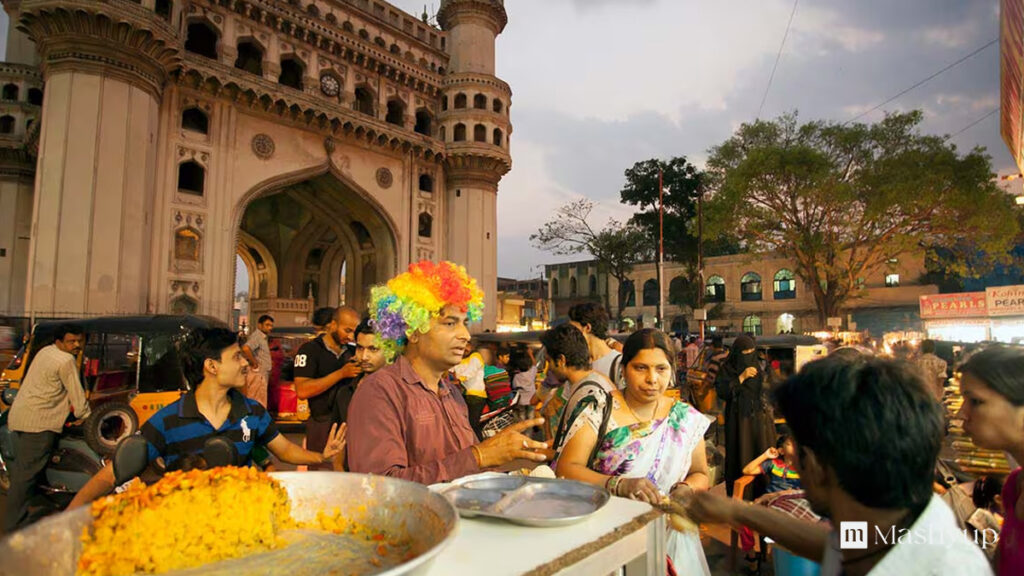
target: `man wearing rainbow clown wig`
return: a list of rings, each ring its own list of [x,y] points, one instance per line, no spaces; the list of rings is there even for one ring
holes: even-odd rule
[[[429,484],[449,481],[518,459],[544,461],[547,445],[527,438],[520,432],[543,423],[541,418],[520,423],[479,444],[469,423],[467,407],[461,395],[446,382],[445,374],[460,362],[470,339],[468,324],[480,320],[483,308],[483,293],[463,267],[447,262],[436,263],[424,261],[410,265],[409,270],[371,291],[370,318],[390,364],[366,378],[359,386],[350,404],[348,416],[349,467],[352,472],[379,474]]]

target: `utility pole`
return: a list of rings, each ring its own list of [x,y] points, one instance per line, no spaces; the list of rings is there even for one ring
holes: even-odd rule
[[[658,314],[659,328],[663,331],[667,332],[664,319],[665,300],[664,297],[664,241],[663,218],[664,214],[663,203],[664,194],[663,177],[663,170],[659,167],[659,246],[658,279],[659,293]]]
[[[697,304],[700,311],[700,319],[698,320],[699,332],[699,338],[703,342],[705,338],[706,313],[703,311],[705,286],[704,285],[703,254],[703,220],[702,209],[704,193],[703,180],[698,182],[698,200],[697,207],[698,229],[697,275],[698,285]]]

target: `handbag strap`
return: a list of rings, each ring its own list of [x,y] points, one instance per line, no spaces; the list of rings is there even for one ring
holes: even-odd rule
[[[602,440],[607,431],[613,406],[611,394],[601,385],[592,381],[586,381],[567,399],[561,415],[554,439],[554,446],[559,447],[565,441],[565,437],[568,433],[568,428],[571,423],[567,421],[573,398],[577,397],[581,392],[588,388],[594,388],[604,395],[605,402],[602,417],[594,447],[588,460],[588,468],[592,465],[596,457]]]

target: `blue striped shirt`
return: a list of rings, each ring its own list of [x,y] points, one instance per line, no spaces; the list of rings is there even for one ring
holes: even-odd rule
[[[207,440],[219,436],[233,441],[239,456],[239,462],[244,465],[252,465],[252,451],[257,446],[265,446],[280,434],[268,412],[256,401],[245,397],[235,389],[228,392],[231,407],[228,417],[220,427],[216,428],[199,412],[194,391],[189,391],[178,400],[166,406],[151,417],[142,427],[141,432],[148,444],[150,462],[161,456],[169,469],[179,458],[192,454],[201,454]]]

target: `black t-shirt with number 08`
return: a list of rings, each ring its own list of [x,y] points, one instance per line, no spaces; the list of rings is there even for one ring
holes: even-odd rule
[[[323,343],[324,334],[304,344],[299,349],[294,359],[294,377],[300,378],[318,379],[328,375],[344,367],[354,355],[354,350],[349,346],[343,346],[341,354],[337,355]],[[347,411],[347,404],[343,407],[337,406],[337,397],[340,390],[344,387],[351,387],[351,380],[342,380],[327,390],[318,395],[308,399],[308,403],[311,417],[320,421],[334,420],[343,422],[344,418],[335,418],[339,413],[343,416]]]

